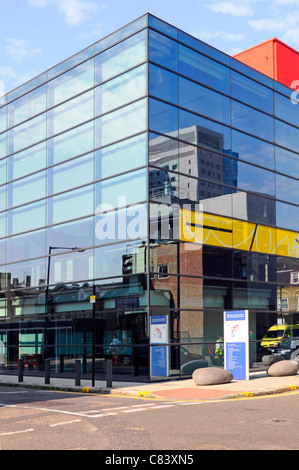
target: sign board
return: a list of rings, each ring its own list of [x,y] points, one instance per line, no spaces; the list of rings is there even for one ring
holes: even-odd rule
[[[168,324],[166,314],[161,316],[152,316],[150,319],[150,341],[151,359],[150,363],[151,367],[151,375],[165,377],[169,375],[169,367],[168,348],[167,344],[168,340]]]
[[[248,310],[238,310],[236,311],[224,311],[224,368],[232,373],[235,380],[249,380],[249,339],[248,316]]]

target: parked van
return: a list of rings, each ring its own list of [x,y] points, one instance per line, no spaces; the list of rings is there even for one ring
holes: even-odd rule
[[[279,346],[282,342],[282,341],[286,340],[290,338],[299,338],[299,324],[293,325],[281,324],[283,325],[274,325],[269,328],[266,333],[261,342],[261,346],[265,348],[275,348]]]

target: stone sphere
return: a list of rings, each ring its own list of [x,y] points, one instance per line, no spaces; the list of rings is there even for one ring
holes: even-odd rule
[[[299,365],[299,363],[295,360],[282,360],[271,365],[268,370],[267,372],[269,376],[275,377],[284,376],[289,376],[296,375],[298,371]]]
[[[219,384],[228,383],[233,379],[233,374],[230,372],[221,368],[215,367],[207,367],[205,368],[197,369],[193,372],[192,377],[196,385],[215,385]]]

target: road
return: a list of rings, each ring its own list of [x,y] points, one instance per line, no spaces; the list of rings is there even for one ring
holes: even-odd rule
[[[223,400],[209,402],[199,401],[174,401],[118,396],[16,388],[2,386],[0,390],[0,450],[100,450],[111,451],[124,450],[133,452],[138,450],[159,451],[172,451],[173,455],[199,450],[298,450],[299,415],[296,411],[298,407],[299,393],[295,392],[273,396]]]

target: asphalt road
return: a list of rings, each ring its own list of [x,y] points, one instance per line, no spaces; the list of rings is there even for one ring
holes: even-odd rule
[[[118,396],[15,388],[2,386],[0,390],[0,450],[101,450],[109,452],[100,454],[103,459],[112,452],[115,459],[118,451],[125,450],[126,454],[134,456],[134,451],[148,450],[150,454],[157,455],[157,451],[170,451],[175,465],[180,455],[187,455],[190,460],[187,464],[191,464],[190,451],[209,450],[298,450],[299,415],[298,410],[299,392],[271,396],[209,402],[189,401],[174,401]],[[139,467],[132,462],[131,467]]]

